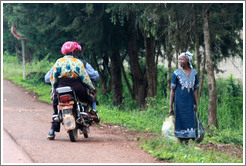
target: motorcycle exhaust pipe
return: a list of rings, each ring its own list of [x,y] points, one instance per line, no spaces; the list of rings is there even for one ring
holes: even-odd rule
[[[84,112],[80,112],[80,116],[79,117],[76,121],[77,123],[82,124],[87,127],[89,127],[89,125],[85,123],[85,122],[84,118],[88,118],[88,114]]]

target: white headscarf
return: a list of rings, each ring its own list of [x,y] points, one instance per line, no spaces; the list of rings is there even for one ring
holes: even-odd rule
[[[192,54],[188,51],[186,52],[182,52],[179,56],[179,57],[184,56],[188,57],[190,66],[190,68],[193,68],[192,63],[191,65],[192,59],[193,54]]]

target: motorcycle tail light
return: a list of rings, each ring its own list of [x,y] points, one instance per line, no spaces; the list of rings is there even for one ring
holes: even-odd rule
[[[71,96],[68,94],[64,94],[66,95],[61,95],[60,98],[60,102],[67,102],[71,100]]]

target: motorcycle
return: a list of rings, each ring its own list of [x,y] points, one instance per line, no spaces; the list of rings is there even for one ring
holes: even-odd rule
[[[90,116],[89,111],[90,105],[87,103],[79,101],[76,94],[75,93],[70,86],[64,86],[66,87],[61,87],[56,89],[57,94],[58,98],[58,122],[62,123],[69,136],[71,142],[75,142],[78,138],[78,131],[82,134],[83,134],[85,138],[88,138],[89,128],[92,124],[93,120],[93,116]]]

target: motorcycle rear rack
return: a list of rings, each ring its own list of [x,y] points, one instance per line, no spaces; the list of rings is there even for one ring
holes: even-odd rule
[[[69,86],[66,86],[58,88],[57,87],[56,92],[59,94],[66,93],[73,92],[72,88]]]

